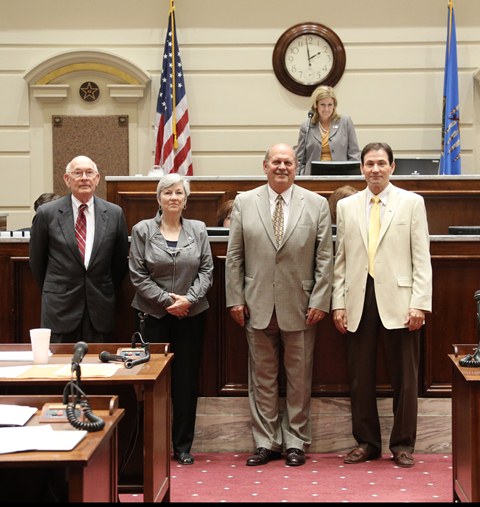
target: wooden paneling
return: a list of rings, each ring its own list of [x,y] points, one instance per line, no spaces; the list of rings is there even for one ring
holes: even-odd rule
[[[453,471],[453,498],[455,503],[461,502],[476,503],[480,501],[480,385],[478,376],[475,368],[462,367],[459,363],[460,358],[450,353],[450,364],[453,368],[452,419],[452,449]]]
[[[149,188],[147,188],[142,191],[121,191],[115,197],[114,201],[124,209],[127,221],[128,230],[130,231],[135,224],[144,219],[154,217],[158,209],[158,204],[156,198],[156,190],[157,182],[150,182]],[[225,196],[226,192],[222,191],[206,191],[192,191],[188,197],[186,209],[183,214],[186,218],[202,220],[209,226],[216,226],[217,221],[216,216],[217,210],[227,198]]]
[[[480,177],[442,176],[418,177],[392,176],[392,183],[401,188],[417,192],[424,197],[428,218],[430,235],[448,235],[448,225],[480,225]],[[258,177],[220,178],[194,177],[190,179],[191,193],[187,205],[185,216],[202,220],[209,226],[216,226],[216,210],[224,201],[235,198],[238,193],[254,188],[266,182],[265,178]],[[129,229],[140,220],[153,216],[157,209],[155,192],[158,180],[144,177],[121,178],[107,177],[107,199],[122,206],[126,214]],[[360,190],[366,186],[363,177],[332,178],[316,177],[296,177],[296,183],[327,198],[338,187],[348,184]]]
[[[480,288],[480,238],[461,238],[457,239],[434,237],[431,243],[431,250],[433,270],[433,313],[427,316],[426,324],[422,331],[422,347],[419,386],[420,396],[450,397],[452,378],[452,372],[447,359],[454,343],[471,343],[477,341],[476,324],[476,304],[472,295]],[[225,259],[227,239],[210,241],[214,260],[214,283],[208,294],[210,308],[208,313],[201,372],[200,396],[247,396],[247,360],[248,350],[244,330],[234,323],[225,307]],[[28,329],[40,326],[40,292],[33,282],[28,263],[28,240],[0,240],[0,341],[7,343],[29,343]],[[346,366],[344,337],[334,329],[331,317],[327,316],[319,325],[315,353],[312,396],[348,396],[348,380]],[[131,306],[134,291],[127,272],[121,286],[118,291],[114,337],[117,342],[130,343],[134,328],[134,311]],[[377,366],[378,391],[380,395],[390,396],[391,391],[381,346],[379,347]]]

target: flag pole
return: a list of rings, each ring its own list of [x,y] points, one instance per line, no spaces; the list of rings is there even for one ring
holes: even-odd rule
[[[448,0],[447,5],[448,18],[447,27],[446,49],[444,79],[444,85],[442,115],[442,147],[439,172],[441,174],[461,174],[460,124],[460,116],[458,82],[458,73],[456,32],[453,0]]]
[[[448,7],[449,13],[448,18],[449,22],[448,31],[448,38],[447,49],[449,53],[450,51],[451,42],[452,22],[452,14],[453,4],[453,0],[448,0]]]
[[[176,123],[176,82],[175,53],[175,46],[176,42],[174,36],[176,32],[175,23],[174,11],[175,7],[174,4],[174,0],[170,0],[170,14],[172,34],[172,104],[172,120],[173,142],[173,146],[175,150],[178,149],[178,145]]]

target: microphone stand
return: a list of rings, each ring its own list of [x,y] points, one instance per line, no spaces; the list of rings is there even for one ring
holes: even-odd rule
[[[63,403],[66,407],[66,416],[68,421],[75,429],[84,430],[88,432],[96,432],[102,430],[105,425],[105,421],[93,413],[87,396],[80,386],[81,380],[81,369],[79,363],[75,362],[72,365],[71,380],[66,385],[63,392]],[[79,419],[79,412],[75,405],[80,404],[80,413],[83,414],[83,420]],[[75,373],[76,380],[73,379]]]
[[[307,150],[307,140],[309,132],[311,125],[311,121],[314,114],[314,113],[311,109],[308,113],[308,123],[306,132],[304,140],[305,145],[304,148],[303,158],[302,159],[300,171],[300,175],[306,174],[305,173],[306,168]]]
[[[464,358],[460,359],[459,364],[465,367],[480,367],[480,290],[477,290],[474,295],[474,298],[477,303],[477,347],[474,349],[473,354],[467,354]]]

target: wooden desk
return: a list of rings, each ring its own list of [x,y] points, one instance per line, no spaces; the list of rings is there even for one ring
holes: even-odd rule
[[[480,179],[479,175],[402,176],[393,174],[391,181],[396,186],[419,193],[424,197],[427,211],[430,235],[448,234],[448,225],[477,225],[480,202]],[[257,187],[266,183],[265,175],[253,176],[222,177],[218,176],[195,176],[189,178],[191,192],[188,199],[188,206],[184,213],[184,217],[202,220],[209,226],[215,226],[217,209],[226,201],[235,198],[237,194]],[[133,225],[143,219],[153,217],[159,208],[156,199],[156,188],[159,177],[115,176],[106,176],[107,200],[121,206],[124,210],[129,232]],[[297,176],[294,183],[328,198],[335,189],[344,185],[350,185],[360,190],[366,187],[363,176]]]
[[[155,353],[159,348],[163,350],[164,344],[151,344],[151,358],[149,362],[134,367],[130,369],[122,368],[111,377],[99,378],[82,378],[82,388],[88,395],[102,393],[106,390],[111,394],[117,394],[117,390],[122,386],[133,386],[143,396],[143,486],[144,502],[170,501],[171,418],[170,411],[170,368],[173,354],[161,354]],[[66,385],[66,380],[57,378],[0,378],[0,389],[6,394],[37,394],[39,390],[48,390],[57,393]],[[49,358],[49,364],[67,364],[71,362],[74,344],[50,344],[53,356]],[[105,344],[89,344],[88,352],[82,363],[101,363],[97,355],[105,350],[115,354],[118,347],[130,347],[127,343]],[[32,350],[30,344],[0,344],[0,351]],[[2,367],[13,363],[1,362]],[[120,406],[123,401],[120,394]],[[17,365],[26,363],[15,362]]]
[[[453,364],[452,395],[452,451],[453,473],[453,495],[454,501],[467,502],[480,502],[480,367],[463,367],[458,363],[467,353],[471,353],[474,346],[470,345],[468,349],[458,349],[458,355],[450,354],[449,356]]]
[[[32,451],[4,454],[0,454],[0,475],[3,479],[8,470],[16,471],[20,468],[29,469],[25,471],[15,472],[16,477],[22,472],[26,475],[30,469],[66,469],[68,476],[68,502],[118,502],[118,492],[117,433],[118,423],[124,414],[124,410],[118,408],[118,396],[89,396],[89,402],[94,413],[105,421],[105,426],[101,431],[88,433],[84,439],[71,451],[67,452],[48,451]],[[39,411],[28,421],[27,426],[43,424],[39,422],[41,409],[45,403],[62,403],[62,396],[0,396],[0,404],[13,404],[37,407]],[[52,424],[53,430],[73,430],[68,422],[62,423],[58,422]],[[28,485],[28,478],[25,477],[25,484]]]
[[[476,306],[473,296],[479,285],[480,261],[480,237],[462,236],[431,236],[430,252],[432,257],[433,279],[432,314],[427,315],[427,322],[420,333],[422,342],[418,388],[420,397],[450,397],[452,370],[448,355],[452,350],[452,336],[476,336]],[[225,260],[228,238],[211,237],[210,242],[214,261],[213,284],[207,295],[210,306],[206,316],[206,327],[201,366],[199,397],[231,397],[248,395],[248,347],[245,337],[245,330],[234,322],[226,308],[225,297]],[[33,279],[29,264],[29,239],[4,239],[0,238],[0,341],[7,343],[30,343],[29,329],[40,327],[41,294]],[[312,387],[312,396],[347,396],[349,392],[345,353],[345,339],[335,328],[330,314],[318,324]],[[127,270],[122,284],[116,292],[115,321],[114,337],[127,342],[134,331],[134,309],[130,306],[135,292]],[[392,396],[388,374],[382,356],[378,356],[377,389],[381,396]],[[120,434],[129,415],[121,423]],[[458,302],[452,312],[452,301]],[[123,483],[123,473],[119,480]]]

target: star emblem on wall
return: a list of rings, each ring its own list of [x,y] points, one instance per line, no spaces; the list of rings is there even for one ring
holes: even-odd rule
[[[98,86],[95,82],[87,81],[81,85],[79,89],[79,93],[82,99],[87,102],[93,102],[97,100],[100,94],[100,91]]]

